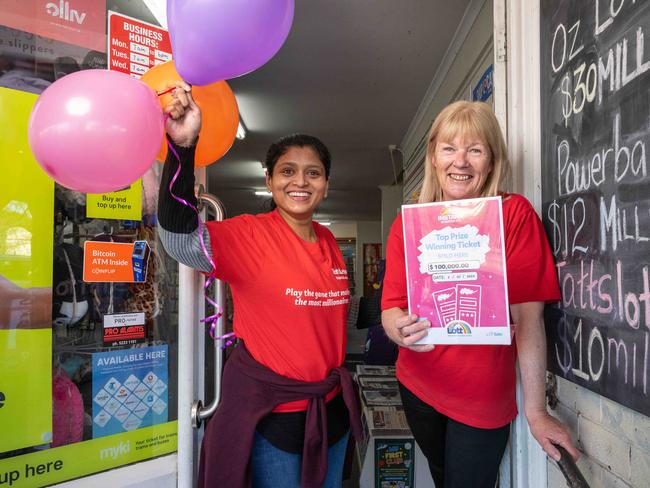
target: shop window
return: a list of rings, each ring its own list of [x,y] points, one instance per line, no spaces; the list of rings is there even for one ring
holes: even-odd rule
[[[27,0],[0,4],[0,172],[0,316],[0,484],[16,487],[50,485],[176,451],[178,302],[178,266],[163,250],[156,233],[156,203],[161,165],[155,162],[148,174],[118,196],[130,212],[97,212],[102,197],[73,192],[55,184],[36,163],[27,142],[28,118],[39,94],[59,78],[80,70],[107,68],[106,39],[107,10],[125,2],[97,0],[65,3],[69,16],[54,17],[38,2]],[[102,281],[83,276],[90,259],[83,246],[95,242],[110,250],[112,245],[123,244],[132,247],[127,259],[140,273],[137,279]],[[72,101],[71,111],[84,111],[83,100]],[[97,260],[97,267],[111,268]],[[138,16],[123,9],[124,15]]]

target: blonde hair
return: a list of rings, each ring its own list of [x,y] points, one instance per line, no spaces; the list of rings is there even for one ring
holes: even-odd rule
[[[418,201],[422,203],[426,203],[443,200],[442,190],[433,165],[433,158],[437,141],[450,141],[457,137],[465,138],[476,137],[488,146],[492,165],[491,171],[481,191],[481,196],[496,196],[508,183],[511,171],[504,139],[498,122],[490,106],[483,102],[457,101],[444,108],[438,115],[434,121],[429,132],[426,152],[424,178]]]

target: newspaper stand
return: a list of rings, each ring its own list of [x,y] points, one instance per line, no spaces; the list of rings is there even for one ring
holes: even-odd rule
[[[362,404],[363,441],[357,445],[357,454],[360,466],[360,488],[430,488],[434,487],[426,459],[415,441],[406,421],[394,372],[394,367],[384,366],[357,365],[357,381],[359,385]]]

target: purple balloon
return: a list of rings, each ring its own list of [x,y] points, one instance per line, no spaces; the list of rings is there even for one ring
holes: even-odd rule
[[[86,70],[70,74],[58,80],[46,89],[38,99],[31,113],[28,129],[29,144],[38,163],[58,183],[73,190],[89,193],[101,193],[114,191],[127,187],[145,173],[155,160],[164,134],[164,117],[157,95],[151,88],[141,81],[122,73],[104,70]]]
[[[167,16],[174,60],[177,70],[184,80],[191,84],[206,85],[221,80],[234,78],[250,72],[260,67],[273,57],[283,44],[291,27],[294,11],[294,0],[167,0]]]

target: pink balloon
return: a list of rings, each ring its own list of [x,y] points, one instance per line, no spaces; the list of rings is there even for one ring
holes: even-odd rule
[[[28,130],[29,144],[36,159],[45,171],[58,183],[73,190],[89,193],[101,193],[114,191],[127,187],[143,175],[155,160],[164,132],[164,117],[155,92],[143,82],[122,73],[104,70],[85,70],[68,75],[56,81],[41,94],[31,113]]]

